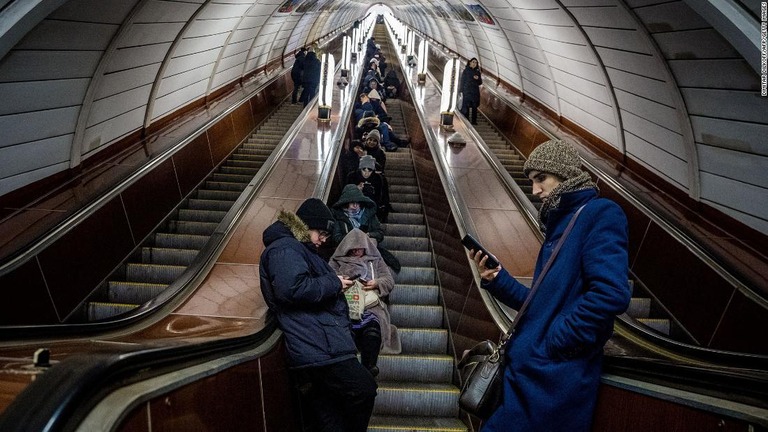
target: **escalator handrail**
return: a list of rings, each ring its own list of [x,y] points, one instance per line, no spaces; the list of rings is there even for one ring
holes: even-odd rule
[[[11,403],[0,416],[0,430],[23,432],[48,432],[70,430],[73,424],[79,422],[101,397],[118,387],[165,372],[169,369],[174,370],[203,362],[212,358],[257,347],[269,339],[277,330],[275,319],[268,319],[264,328],[255,334],[232,338],[170,346],[136,349],[133,345],[121,352],[118,347],[107,353],[87,353],[70,356],[35,378]]]

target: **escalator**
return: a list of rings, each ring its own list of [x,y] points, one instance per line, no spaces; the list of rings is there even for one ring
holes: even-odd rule
[[[149,236],[146,244],[138,248],[132,255],[84,305],[85,320],[89,322],[103,320],[131,311],[158,296],[185,271],[208,241],[216,228],[292,126],[303,109],[300,105],[293,105],[284,101],[252,134],[249,138],[236,149],[200,187],[189,195],[158,230]]]
[[[393,210],[384,226],[385,238],[382,245],[391,250],[401,263],[402,269],[395,277],[395,287],[389,297],[392,323],[399,328],[403,350],[399,355],[381,355],[379,359],[378,394],[368,431],[404,431],[421,430],[444,431],[466,431],[467,427],[459,419],[458,395],[460,389],[452,382],[454,369],[453,357],[448,354],[448,331],[444,323],[444,314],[435,267],[410,150],[402,147],[395,153],[388,153],[386,173],[390,186],[390,193]],[[391,101],[389,107],[403,102]]]

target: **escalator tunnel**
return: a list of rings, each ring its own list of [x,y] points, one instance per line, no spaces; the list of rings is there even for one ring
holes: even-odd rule
[[[389,153],[386,174],[390,182],[393,210],[387,223],[385,244],[399,259],[404,267],[396,276],[397,288],[389,298],[393,322],[400,328],[403,339],[403,354],[380,356],[379,392],[370,430],[470,430],[479,424],[458,410],[459,383],[454,366],[457,352],[479,339],[497,337],[500,330],[493,312],[499,306],[485,306],[482,298],[471,290],[475,281],[458,240],[461,231],[452,216],[451,198],[441,180],[439,163],[434,160],[411,90],[401,98],[387,103],[394,128],[406,130],[413,146]],[[140,392],[135,387],[152,380],[164,382],[126,405],[135,409],[111,417],[122,424],[117,430],[131,430],[132,425],[141,423],[150,411],[162,419],[163,405],[171,401],[184,407],[165,421],[178,425],[211,421],[200,413],[205,400],[214,404],[215,395],[226,382],[247,398],[229,408],[235,418],[218,426],[238,430],[241,422],[262,421],[280,429],[297,421],[279,413],[284,403],[292,399],[284,373],[269,374],[281,368],[281,347],[270,324],[261,332],[220,329],[215,320],[202,317],[178,317],[173,323],[178,325],[210,327],[210,333],[202,332],[208,340],[182,348],[145,349],[138,353],[123,355],[123,361],[101,360],[94,354],[115,342],[86,343],[91,359],[75,355],[43,374],[39,382],[59,382],[60,399],[81,392],[88,401],[75,400],[82,408],[48,408],[69,419],[57,418],[56,422],[100,422],[84,413],[84,408],[101,404],[109,386],[98,392],[73,391],[83,374],[96,377],[89,384],[108,382],[101,370],[119,377],[125,393]],[[648,398],[641,406],[658,405],[671,412],[666,419],[692,407],[719,421],[721,413],[684,399],[691,394],[701,394],[735,404],[764,407],[765,376],[751,371],[764,369],[764,358],[723,354],[689,346],[688,341],[661,343],[658,331],[630,325],[614,342],[605,371],[617,377],[602,387],[596,430],[610,430],[611,419],[622,415],[639,416],[626,407],[610,412],[611,403]],[[161,227],[182,236],[163,244],[168,233],[155,234],[155,244],[138,248],[130,256],[160,260],[152,264],[142,263],[136,267],[160,266],[148,274],[174,274],[180,266],[192,264],[199,233],[185,228],[211,226],[213,216],[238,199],[226,190],[243,188],[225,184],[222,189],[209,188],[242,176],[240,168],[256,168],[248,156],[265,151],[245,144],[261,144],[259,133],[271,134],[266,126],[229,157],[202,189],[181,202]],[[121,299],[101,288],[84,309],[99,319],[146,302],[148,298]],[[106,286],[131,285],[127,292],[151,291],[173,283],[173,279],[111,281]],[[404,78],[403,69],[393,61],[400,55],[387,36],[385,24],[377,24],[373,31],[391,63]],[[0,421],[28,419],[15,409],[41,394],[20,392]],[[490,147],[498,127],[483,116],[477,130]],[[323,197],[333,204],[342,185],[337,169]],[[152,346],[145,330],[136,332],[120,343]],[[262,404],[268,420],[244,416],[247,404]],[[165,372],[195,369],[203,368],[175,381],[167,379]],[[655,392],[638,390],[637,382],[659,386]],[[114,273],[118,276],[133,274],[127,262]],[[38,342],[21,342],[14,349],[16,353]],[[669,357],[697,358],[698,362],[670,361]],[[349,147],[353,128],[349,125],[343,142]],[[261,367],[261,385],[252,376]],[[240,334],[227,342],[222,334]],[[99,304],[104,297],[115,301],[108,305]],[[79,372],[65,372],[65,362]],[[738,388],[752,387],[737,398]],[[167,244],[183,252],[165,250]],[[117,371],[106,365],[118,362]],[[766,426],[756,422],[753,431]],[[510,157],[512,166],[521,158]],[[460,309],[453,306],[458,302],[466,304]],[[264,393],[248,390],[261,387]],[[664,391],[674,396],[659,397]]]

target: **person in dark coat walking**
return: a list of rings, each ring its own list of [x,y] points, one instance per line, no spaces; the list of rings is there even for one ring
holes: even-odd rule
[[[620,207],[612,201],[598,196],[598,190],[588,173],[581,170],[581,160],[573,147],[559,140],[551,140],[536,147],[524,165],[524,172],[533,181],[533,193],[544,200],[539,215],[540,224],[545,233],[545,241],[539,253],[534,272],[536,279],[577,209],[584,207],[573,228],[549,270],[506,346],[502,404],[483,425],[482,432],[509,431],[555,431],[590,432],[600,379],[604,345],[612,334],[614,317],[627,309],[631,295],[628,279],[628,234],[627,219]],[[486,257],[480,252],[474,251],[473,258],[481,276],[481,287],[507,306],[519,310],[530,290],[519,282],[502,267],[485,268]]]
[[[480,103],[480,85],[482,85],[482,78],[480,69],[477,58],[470,59],[462,73],[460,80],[461,84],[462,98],[462,106],[461,111],[464,116],[469,119],[473,125],[477,125],[477,109]]]
[[[263,232],[264,250],[260,258],[260,285],[265,301],[283,333],[290,367],[303,401],[308,404],[310,413],[316,417],[311,423],[318,425],[320,431],[366,432],[375,401],[377,385],[370,373],[356,358],[356,347],[352,337],[348,306],[343,293],[354,282],[337,275],[316,250],[330,235],[335,221],[331,211],[320,199],[310,198],[302,203],[295,214],[284,210],[280,211],[276,221]]]
[[[306,55],[306,48],[302,47],[295,55],[295,60],[293,66],[291,70],[291,78],[293,82],[293,90],[291,100],[292,104],[296,104],[298,99],[299,91],[302,86],[304,64],[304,60]]]
[[[316,95],[319,86],[321,63],[314,51],[310,51],[305,55],[304,63],[302,84],[303,88],[300,99],[304,106],[308,105],[310,100]]]

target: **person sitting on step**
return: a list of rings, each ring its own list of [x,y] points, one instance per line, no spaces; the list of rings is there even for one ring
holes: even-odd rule
[[[331,258],[329,264],[337,274],[356,278],[365,293],[365,308],[359,321],[352,320],[352,333],[361,358],[361,363],[375,377],[379,372],[377,362],[380,351],[386,354],[399,354],[402,349],[397,327],[391,324],[390,315],[385,301],[394,286],[394,279],[388,267],[370,237],[356,227],[346,235]]]

